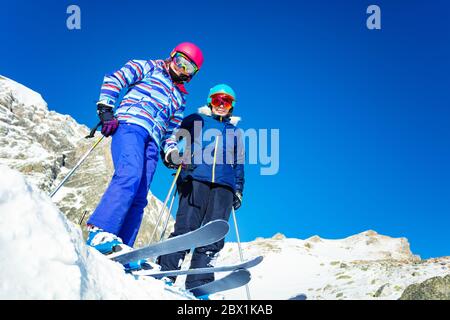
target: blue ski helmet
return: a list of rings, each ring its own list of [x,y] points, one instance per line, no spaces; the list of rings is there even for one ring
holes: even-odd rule
[[[207,101],[208,105],[211,103],[211,96],[212,96],[219,93],[226,94],[232,97],[233,99],[232,105],[233,107],[235,106],[236,96],[234,90],[229,86],[225,84],[218,84],[211,88],[209,92],[208,99]]]

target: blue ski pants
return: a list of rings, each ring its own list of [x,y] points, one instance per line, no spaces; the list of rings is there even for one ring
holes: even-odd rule
[[[94,212],[91,216],[87,223],[95,226],[120,237],[124,243],[132,247],[137,236],[142,221],[144,209],[147,204],[147,196],[157,165],[159,154],[158,146],[149,134],[143,127],[133,124],[120,123],[119,127],[112,137],[111,150],[114,167],[114,173],[111,181]]]
[[[187,179],[178,186],[179,198],[179,203],[174,230],[170,237],[180,235],[198,229],[201,225],[216,219],[222,219],[228,221],[230,215],[233,202],[233,192],[230,187],[189,179]],[[201,268],[208,267],[219,252],[224,246],[224,239],[215,243],[195,249],[192,258],[190,268]],[[160,256],[158,260],[162,271],[169,270],[178,270],[188,251],[181,251],[171,254]],[[187,275],[185,286],[188,289],[207,283],[214,280],[214,273],[209,274],[191,275]],[[177,277],[171,277],[173,281]]]

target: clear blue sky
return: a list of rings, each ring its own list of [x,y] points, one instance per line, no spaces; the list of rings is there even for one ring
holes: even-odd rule
[[[198,75],[189,85],[187,115],[204,103],[210,86],[222,82],[230,84],[239,95],[235,113],[243,118],[242,128],[280,128],[280,172],[274,176],[260,176],[259,166],[247,166],[247,179],[243,207],[237,212],[242,241],[247,241],[281,232],[289,237],[306,238],[317,234],[325,238],[341,238],[370,229],[394,237],[408,237],[414,252],[423,258],[450,255],[450,129],[450,34],[448,1],[243,1],[60,1],[17,1],[5,2],[0,13],[1,50],[0,73],[41,93],[51,109],[74,117],[79,122],[91,127],[98,122],[94,102],[98,97],[103,75],[120,67],[131,58],[145,59],[166,58],[173,46],[182,41],[192,41],[202,47],[206,63]],[[170,172],[160,164],[151,189],[160,198],[164,198],[170,184]],[[371,3],[381,6],[382,30],[371,31],[366,28],[366,9]],[[81,7],[81,30],[70,31],[66,27],[66,9],[72,3]],[[235,240],[233,233],[227,239]]]

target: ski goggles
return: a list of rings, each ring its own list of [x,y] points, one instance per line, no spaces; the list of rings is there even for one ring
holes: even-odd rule
[[[212,96],[211,97],[211,102],[210,102],[213,107],[217,107],[222,106],[227,109],[231,109],[232,108],[234,99],[230,95],[222,94],[216,94]]]
[[[178,52],[173,56],[173,60],[179,69],[181,69],[187,74],[192,77],[198,70],[197,66],[192,62],[184,55]]]

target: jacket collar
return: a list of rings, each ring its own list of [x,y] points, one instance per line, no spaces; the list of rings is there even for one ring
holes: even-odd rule
[[[198,113],[201,114],[211,117],[213,116],[212,112],[209,106],[203,106],[199,108],[198,109]],[[223,118],[228,120],[227,121],[234,126],[237,126],[237,124],[241,119],[240,117],[234,116],[230,116],[230,117]]]
[[[188,92],[185,87],[183,83],[174,83],[183,94],[188,94]]]

